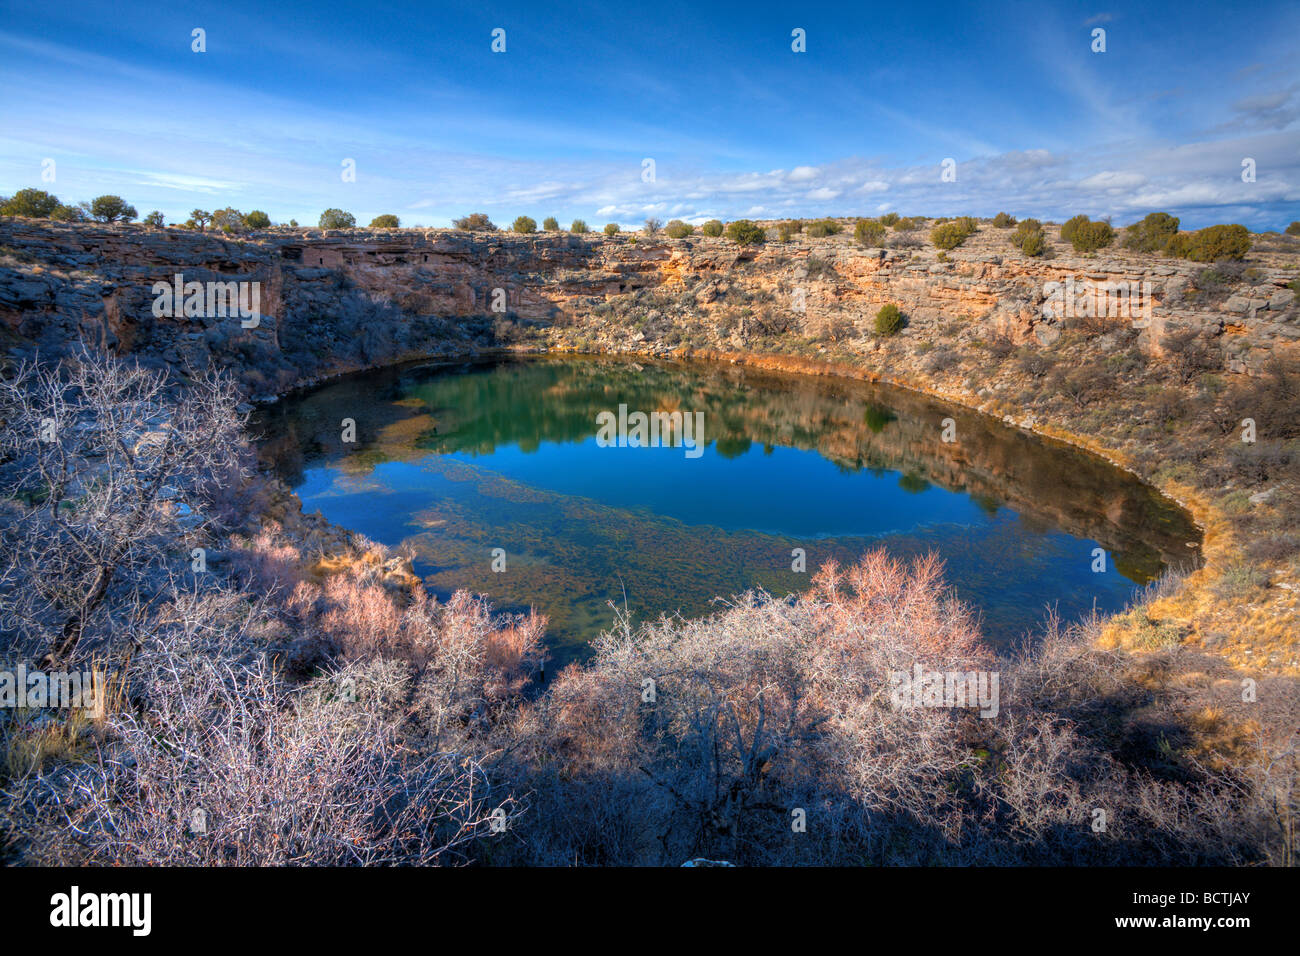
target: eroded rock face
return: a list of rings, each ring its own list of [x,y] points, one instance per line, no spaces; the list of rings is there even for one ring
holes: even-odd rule
[[[655,240],[552,234],[528,236],[436,230],[278,231],[233,239],[174,229],[57,223],[0,218],[0,314],[12,351],[59,354],[80,338],[174,367],[215,363],[237,369],[252,396],[263,397],[336,373],[418,357],[466,354],[538,338],[538,330],[569,330],[564,341],[606,350],[673,350],[673,328],[691,324],[697,348],[743,348],[756,334],[863,339],[882,304],[897,304],[909,318],[902,336],[959,345],[1000,335],[1031,347],[1051,347],[1061,336],[1062,319],[1044,308],[1054,282],[1130,283],[1149,292],[1150,311],[1120,320],[1143,331],[1142,343],[1153,350],[1168,327],[1193,327],[1216,339],[1232,328],[1231,368],[1250,373],[1274,349],[1300,339],[1299,307],[1284,267],[1263,268],[1249,285],[1216,304],[1193,289],[1198,264],[1109,250],[1104,258],[1029,259],[1006,247],[1006,232],[987,228],[942,259],[932,247],[860,249],[846,236],[742,248],[724,239]],[[187,282],[258,282],[262,316],[254,328],[230,316],[155,316],[153,283],[172,282],[177,274]]]

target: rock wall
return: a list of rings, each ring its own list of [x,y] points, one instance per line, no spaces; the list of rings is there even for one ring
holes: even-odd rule
[[[1156,351],[1169,328],[1192,328],[1222,349],[1228,371],[1253,372],[1277,349],[1292,348],[1300,338],[1300,310],[1289,284],[1296,276],[1296,256],[1269,255],[1215,294],[1195,288],[1202,265],[1119,250],[1081,258],[1057,241],[1052,259],[1028,259],[1008,245],[1008,232],[985,225],[961,247],[943,255],[918,238],[883,249],[860,249],[847,234],[746,248],[720,238],[663,239],[410,230],[285,231],[230,238],[173,229],[75,224],[0,218],[0,326],[11,352],[58,354],[80,338],[175,367],[215,363],[236,368],[253,396],[264,397],[332,374],[426,355],[458,355],[523,343],[672,354],[743,347],[756,335],[779,333],[809,338],[867,338],[875,312],[885,303],[897,303],[909,317],[902,337],[958,345],[1000,335],[1031,346],[1053,344],[1066,318],[1052,314],[1051,284],[1122,282],[1150,290],[1150,313],[1115,320],[1141,330],[1142,346]],[[154,316],[154,282],[170,282],[177,273],[190,282],[259,282],[262,317],[254,329],[231,316]],[[664,333],[676,325],[695,329],[687,340]]]

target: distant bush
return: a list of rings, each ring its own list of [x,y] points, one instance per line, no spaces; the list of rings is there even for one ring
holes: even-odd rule
[[[159,211],[155,210],[146,215],[142,220],[143,224],[153,227],[163,227],[165,223],[164,215]]]
[[[1180,219],[1166,213],[1159,212],[1149,214],[1140,221],[1126,227],[1122,244],[1123,248],[1141,252],[1155,252],[1164,250],[1173,236],[1177,235]]]
[[[1110,224],[1103,221],[1088,221],[1084,216],[1085,222],[1077,223],[1071,231],[1069,240],[1075,252],[1089,252],[1110,246],[1115,238],[1115,233]]]
[[[1285,233],[1288,235],[1300,236],[1300,221],[1294,221],[1286,228]]]
[[[967,224],[960,220],[940,223],[933,228],[930,235],[931,242],[937,249],[948,250],[958,247],[972,234],[973,230],[967,228]]]
[[[992,221],[992,225],[997,228],[1010,228],[1015,226],[1017,221],[1014,217],[1004,212],[999,212]]]
[[[787,220],[778,223],[777,230],[779,239],[783,242],[789,241],[796,234],[803,233],[803,224],[802,220]]]
[[[882,337],[891,337],[901,330],[904,324],[904,317],[897,305],[887,304],[882,307],[875,316],[874,327],[876,334]]]
[[[891,212],[879,217],[879,222],[886,227],[892,227],[901,220],[898,212]]]
[[[27,188],[20,190],[12,197],[0,205],[0,215],[34,218],[51,218],[60,205],[58,198],[42,190]]]
[[[453,227],[459,230],[492,232],[498,229],[485,213],[473,213],[453,221]]]
[[[662,228],[662,221],[655,217],[649,217],[644,222],[644,230],[647,235],[654,236],[658,234]]]
[[[1090,218],[1086,215],[1081,214],[1070,218],[1060,227],[1060,238],[1066,242],[1072,242],[1074,234],[1078,228],[1091,222]]]
[[[702,232],[705,236],[712,237],[717,237],[723,235],[724,229],[723,223],[720,220],[714,219],[705,223],[702,227]]]
[[[331,208],[324,211],[319,218],[319,229],[346,229],[355,228],[356,224],[355,216],[336,208]],[[214,218],[214,226],[217,223]]]
[[[250,229],[265,229],[270,227],[271,221],[267,213],[260,210],[253,210],[244,216],[244,224]],[[394,228],[396,225],[396,218],[392,216]]]
[[[1244,225],[1216,225],[1190,233],[1178,232],[1170,238],[1166,251],[1169,255],[1199,262],[1213,262],[1223,259],[1241,259],[1249,252],[1251,245],[1251,235]]]
[[[868,219],[861,219],[855,224],[854,233],[855,241],[864,246],[881,246],[886,234],[886,228],[881,222]]]
[[[89,222],[91,217],[88,212],[88,204],[83,202],[75,205],[60,204],[49,218],[62,222]]]
[[[537,226],[536,221],[530,217],[521,215],[515,219],[512,225],[512,230],[518,234],[528,234],[535,233]]]
[[[575,219],[572,223],[569,232],[576,234],[587,234],[590,230],[587,223],[581,219]]]
[[[619,224],[611,222],[606,224],[603,231],[606,236],[613,236],[619,233],[620,229]]]
[[[826,219],[818,220],[806,226],[805,233],[809,236],[815,238],[827,237],[838,234],[842,231],[842,227],[838,223],[831,219]]]
[[[120,221],[128,222],[135,219],[138,215],[135,207],[125,202],[121,197],[114,195],[105,195],[95,198],[91,203],[90,210],[92,216],[98,221],[108,223]]]
[[[747,219],[733,221],[727,225],[725,233],[728,238],[742,245],[760,244],[764,242],[766,233],[762,227]]]
[[[1021,250],[1025,255],[1033,257],[1042,256],[1046,250],[1046,238],[1042,224],[1038,219],[1029,218],[1019,222],[1014,233],[1010,236],[1010,243]]]
[[[686,238],[694,233],[694,226],[676,219],[669,222],[665,229],[666,234],[671,238],[678,239]]]
[[[559,227],[558,220],[553,216],[545,218],[543,222],[543,229],[546,231],[559,231]]]
[[[908,217],[906,218],[900,218],[896,220],[893,227],[896,231],[903,232],[910,232],[916,230],[920,225],[922,221],[919,217]]]

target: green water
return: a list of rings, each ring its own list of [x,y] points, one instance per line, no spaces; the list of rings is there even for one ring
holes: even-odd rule
[[[536,608],[547,615],[553,651],[561,661],[581,655],[586,641],[612,620],[611,601],[639,618],[706,613],[725,597],[756,586],[782,595],[805,588],[810,574],[792,570],[794,549],[803,549],[808,572],[832,557],[843,563],[879,545],[902,557],[937,551],[958,594],[978,610],[990,642],[1002,645],[1036,629],[1049,605],[1069,619],[1096,609],[1116,611],[1165,567],[1194,564],[1198,534],[1185,514],[1132,477],[1091,456],[899,390],[744,370],[733,366],[547,358],[449,366],[426,365],[354,376],[285,400],[259,413],[263,457],[296,489],[306,509],[385,544],[413,548],[417,573],[441,596],[463,587],[488,594],[500,609]],[[703,441],[641,447],[605,447],[596,434],[602,411],[616,418],[621,404],[630,412],[682,412],[703,424]],[[343,419],[356,422],[356,443],[342,442]],[[504,551],[504,570],[494,570],[494,548]],[[1104,569],[1097,572],[1096,548],[1105,550]]]

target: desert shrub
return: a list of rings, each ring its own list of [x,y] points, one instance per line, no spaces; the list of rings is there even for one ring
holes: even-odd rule
[[[727,226],[725,233],[728,238],[742,245],[761,244],[765,239],[765,230],[759,225],[747,219],[731,221]]]
[[[1043,256],[1048,249],[1045,232],[1040,221],[1032,218],[1028,218],[1019,222],[1009,240],[1013,246],[1017,247],[1026,255],[1032,257]]]
[[[997,228],[1010,228],[1015,226],[1017,221],[1014,217],[1004,212],[1000,212],[992,219],[992,225]]]
[[[883,337],[891,337],[901,330],[906,319],[896,304],[885,304],[877,313],[874,320],[874,328],[877,335]]]
[[[1212,586],[1212,590],[1222,600],[1236,602],[1246,600],[1268,582],[1268,574],[1247,564],[1237,563],[1229,566]]]
[[[898,218],[892,227],[899,232],[910,232],[918,229],[923,221],[920,217],[908,217],[904,218]]]
[[[6,608],[6,629],[28,652],[67,662],[98,650],[117,651],[123,638],[116,617],[128,611],[133,592],[168,565],[181,542],[198,537],[213,524],[208,508],[212,487],[220,480],[239,480],[244,416],[236,410],[240,397],[230,378],[212,371],[198,375],[192,387],[174,396],[165,374],[83,348],[74,360],[57,365],[22,365],[0,384],[0,494],[15,501],[40,503],[7,516],[0,533],[0,604]]]
[[[1169,255],[1199,262],[1212,262],[1244,258],[1251,248],[1251,236],[1246,227],[1241,225],[1216,225],[1190,233],[1179,232],[1170,237],[1166,250]]]
[[[620,229],[619,224],[610,222],[606,224],[603,230],[606,236],[613,236],[619,233]]]
[[[783,242],[787,242],[796,234],[802,233],[803,229],[803,224],[802,220],[788,220],[780,222],[777,226],[778,238]]]
[[[961,245],[971,234],[961,222],[952,221],[938,224],[932,229],[930,237],[932,244],[937,248],[943,250],[951,250]]]
[[[569,231],[574,234],[586,234],[590,232],[588,225],[583,219],[574,219],[571,224]]]
[[[687,223],[681,220],[674,219],[669,222],[665,229],[666,234],[671,238],[676,239],[686,238],[694,233],[694,226]]]
[[[821,238],[836,235],[842,232],[842,226],[833,219],[826,218],[807,224],[804,230],[805,234],[814,238]]]
[[[1141,252],[1155,252],[1165,250],[1171,237],[1177,234],[1180,219],[1166,213],[1157,212],[1146,215],[1141,221],[1126,227],[1122,244],[1124,248]]]
[[[940,346],[931,350],[924,358],[922,364],[923,368],[932,373],[941,373],[949,370],[961,364],[961,356],[957,349],[946,346]]]
[[[893,227],[900,219],[898,212],[890,212],[878,217],[881,224],[887,227]]]
[[[878,246],[883,243],[886,233],[886,227],[879,222],[867,219],[859,219],[855,225],[854,234],[855,241],[864,246]]]
[[[512,231],[518,234],[531,234],[536,232],[537,225],[535,220],[530,217],[521,215],[515,219],[512,225]]]
[[[1221,356],[1217,349],[1212,348],[1198,331],[1190,329],[1176,329],[1168,332],[1160,339],[1160,346],[1165,355],[1171,371],[1181,384],[1188,384],[1206,372],[1216,371],[1222,367]]]
[[[721,221],[714,219],[706,222],[702,227],[702,231],[705,236],[712,237],[717,237],[723,235],[724,227]]]
[[[1094,221],[1085,216],[1076,216],[1066,222],[1061,229],[1062,240],[1069,241],[1076,252],[1091,252],[1108,246],[1113,242],[1115,235],[1113,228],[1106,221]]]
[[[1005,361],[1015,350],[1016,346],[1007,336],[999,333],[992,336],[985,342],[985,348],[993,359],[999,362]]]
[[[554,216],[549,216],[544,219],[542,227],[544,231],[552,232],[557,231],[560,229],[558,221]]]
[[[83,202],[76,205],[59,204],[49,218],[56,221],[65,222],[88,222],[91,218],[88,211],[88,204]]]
[[[1285,235],[1300,236],[1300,221],[1292,221],[1285,230]]]
[[[459,230],[479,232],[489,232],[496,231],[497,227],[485,213],[473,213],[453,221],[453,227]]]
[[[645,233],[650,236],[656,236],[662,229],[662,221],[655,217],[649,217],[644,222],[643,228]]]
[[[245,228],[255,230],[266,229],[271,226],[271,221],[267,213],[261,210],[253,210],[243,216]],[[396,224],[396,220],[394,218],[394,228]]]
[[[1055,366],[1055,362],[1047,355],[1040,350],[1029,347],[1025,347],[1020,350],[1018,365],[1024,374],[1033,379],[1041,379],[1048,375]]]
[[[400,220],[396,215],[390,214],[383,214],[374,218],[370,223],[369,228],[387,229],[396,229],[400,227]]]

